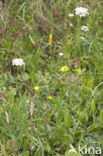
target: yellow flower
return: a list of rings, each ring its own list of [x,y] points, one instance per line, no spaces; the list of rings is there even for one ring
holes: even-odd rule
[[[66,66],[62,66],[64,67],[61,67],[61,71],[64,72],[69,70],[70,69]]]
[[[62,80],[61,82],[62,86],[64,83]]]
[[[37,91],[39,90],[39,86],[35,86],[34,88],[36,92]]]
[[[47,76],[50,74],[47,72],[44,74]]]
[[[52,99],[52,96],[49,96],[46,98],[51,99]]]
[[[40,143],[37,142],[34,144],[38,145]]]
[[[44,138],[41,138],[42,142],[44,142]]]
[[[49,45],[52,45],[52,32],[49,36]]]
[[[82,70],[81,69],[77,69],[77,71],[81,76],[82,74]]]

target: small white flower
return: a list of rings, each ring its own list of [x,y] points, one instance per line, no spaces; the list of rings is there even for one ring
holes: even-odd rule
[[[74,24],[70,23],[70,27],[74,26],[72,25]]]
[[[84,37],[80,37],[80,39],[84,40],[85,38]]]
[[[34,150],[34,146],[32,144],[31,149]]]
[[[59,56],[63,56],[65,54],[63,53],[59,53]]]
[[[29,130],[31,130],[31,127],[28,127]]]
[[[89,15],[88,10],[87,8],[79,7],[78,6],[75,10],[75,14],[81,17],[86,17],[84,16]]]
[[[72,18],[74,15],[75,14],[69,13],[68,16]]]
[[[87,71],[86,70],[86,68],[82,69],[83,72]]]
[[[84,32],[89,31],[89,28],[86,26],[81,26],[81,30],[86,31]]]
[[[24,60],[22,59],[17,58],[12,60],[12,65],[15,66],[23,66],[24,65],[25,66]]]
[[[46,105],[45,106],[44,104],[43,109],[46,110]]]

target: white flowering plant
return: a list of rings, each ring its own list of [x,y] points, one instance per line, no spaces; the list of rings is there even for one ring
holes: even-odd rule
[[[24,60],[20,58],[17,58],[12,60],[12,65],[15,66],[25,66]]]
[[[81,30],[86,32],[90,30],[89,29],[88,26],[81,26]]]
[[[81,7],[77,7],[75,10],[75,14],[79,16],[80,17],[87,17],[85,16],[89,15],[88,9],[86,8]]]

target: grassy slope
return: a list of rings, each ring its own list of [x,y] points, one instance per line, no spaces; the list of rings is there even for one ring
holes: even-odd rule
[[[0,92],[0,96],[6,96],[0,100],[0,141],[1,155],[12,155],[10,154],[27,156],[32,155],[39,156],[54,156],[58,153],[63,154],[69,149],[71,143],[77,150],[79,144],[82,146],[91,144],[90,142],[102,142],[103,138],[102,134],[103,116],[103,86],[102,82],[103,78],[103,59],[102,55],[103,51],[103,26],[102,22],[103,14],[102,15],[103,2],[99,0],[90,1],[85,0],[82,4],[77,0],[71,0],[67,1],[63,0],[51,0],[50,2],[46,0],[33,0],[29,1],[25,0],[18,1],[16,0],[14,4],[12,0],[7,7],[5,4],[6,10],[1,9],[0,18]],[[74,9],[79,6],[88,7],[90,16],[82,19],[76,16],[72,18],[68,17],[68,13],[74,13]],[[25,68],[17,68],[12,66],[11,60],[18,57],[24,59],[26,65]],[[87,25],[90,31],[85,33],[80,30],[80,25]],[[53,37],[53,42],[51,47],[48,45],[49,35],[52,31]],[[61,72],[61,67],[65,65],[69,67],[69,71],[65,72]],[[77,69],[82,69],[82,76],[77,71]],[[34,86],[39,86],[39,91],[34,90]],[[60,51],[65,54],[63,56],[59,56]],[[80,40],[80,36],[85,37],[85,40]],[[48,95],[52,97],[52,99],[47,99]],[[72,23],[73,27],[70,27],[70,23]],[[75,68],[74,64],[78,64]]]

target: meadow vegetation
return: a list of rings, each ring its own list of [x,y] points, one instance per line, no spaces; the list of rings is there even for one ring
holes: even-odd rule
[[[93,146],[102,146],[103,140],[103,61],[103,0],[31,0],[10,0],[9,3],[5,0],[5,4],[0,3],[0,156],[65,156],[71,156],[68,151],[71,149],[71,144],[78,152],[78,145],[85,146],[85,145],[90,146],[90,144],[94,142]],[[83,7],[88,9],[88,14],[84,17],[77,16],[74,10],[78,7]],[[24,62],[19,66],[12,61],[17,58],[21,58]]]

